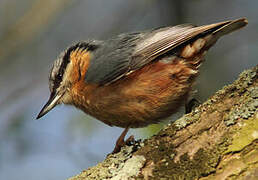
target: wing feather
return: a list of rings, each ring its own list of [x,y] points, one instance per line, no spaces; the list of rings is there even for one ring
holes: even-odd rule
[[[167,52],[172,50],[182,44],[201,34],[206,33],[214,29],[221,27],[230,22],[231,21],[227,21],[219,23],[204,26],[194,27],[190,25],[186,26],[176,26],[152,32],[150,35],[150,37],[145,40],[144,40],[138,44],[135,50],[132,60],[131,65],[136,69],[144,65],[149,63],[159,56],[166,53]]]
[[[90,61],[90,65],[88,71],[87,70],[85,81],[93,83],[98,83],[101,85],[105,85],[109,84],[150,63],[153,61],[158,60],[158,57],[167,53],[168,52],[175,53],[177,47],[194,39],[200,37],[210,34],[213,34],[213,38],[217,39],[221,36],[229,33],[247,25],[247,20],[243,18],[231,21],[226,21],[218,23],[196,27],[192,25],[187,24],[170,27],[161,28],[141,33],[122,34],[104,42],[96,52],[94,55],[94,59]]]

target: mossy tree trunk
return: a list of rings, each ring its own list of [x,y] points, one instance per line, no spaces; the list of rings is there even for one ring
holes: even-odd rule
[[[225,179],[258,179],[258,82],[257,78],[258,66],[243,72],[234,83],[225,87],[219,91],[207,101],[194,110],[163,129],[156,135],[138,144],[124,148],[121,152],[114,155],[109,155],[104,161],[93,167],[70,179],[70,180],[87,179],[171,179],[216,179],[220,180]]]

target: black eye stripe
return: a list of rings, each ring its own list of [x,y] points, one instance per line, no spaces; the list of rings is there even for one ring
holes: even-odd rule
[[[56,90],[60,85],[63,79],[63,76],[66,68],[70,61],[70,56],[73,51],[77,49],[81,49],[83,50],[87,49],[88,51],[92,51],[96,49],[99,46],[96,44],[93,43],[93,41],[91,45],[90,42],[80,42],[70,47],[64,52],[59,57],[54,64],[51,70],[51,73],[49,77],[49,84],[51,92]]]

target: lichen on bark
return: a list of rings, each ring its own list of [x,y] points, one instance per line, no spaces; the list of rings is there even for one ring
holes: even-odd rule
[[[175,122],[170,124],[164,128],[157,134],[141,143],[139,143],[135,146],[130,146],[123,148],[121,152],[117,154],[109,156],[104,161],[74,177],[70,180],[79,179],[110,179],[116,177],[123,179],[227,179],[254,179],[258,177],[258,82],[257,78],[258,66],[243,72],[236,81],[220,90],[208,100],[188,114],[183,116]],[[127,166],[126,163],[137,163],[135,171],[129,174],[123,174],[123,168]]]

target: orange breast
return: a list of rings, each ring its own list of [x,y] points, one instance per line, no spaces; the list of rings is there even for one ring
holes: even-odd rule
[[[79,81],[73,89],[72,93],[74,101],[74,105],[91,115],[105,123],[112,126],[127,127],[127,126],[134,127],[141,127],[149,124],[156,123],[176,112],[181,105],[184,104],[191,90],[193,81],[197,74],[197,69],[190,63],[184,59],[173,56],[169,59],[158,61],[132,73],[126,77],[115,82],[107,86],[87,85],[85,87],[85,82],[83,80]]]

